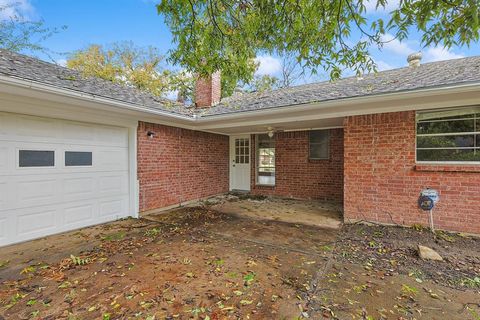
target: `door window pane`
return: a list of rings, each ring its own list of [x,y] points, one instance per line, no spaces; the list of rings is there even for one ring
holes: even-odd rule
[[[240,139],[235,139],[235,162],[238,164],[248,164],[249,162],[249,155],[250,151],[249,146],[249,139],[247,138],[238,138]]]
[[[70,151],[66,151],[65,154],[65,166],[92,166],[92,152],[84,152]]]
[[[19,167],[53,167],[55,164],[54,155],[54,151],[27,150],[19,150]]]

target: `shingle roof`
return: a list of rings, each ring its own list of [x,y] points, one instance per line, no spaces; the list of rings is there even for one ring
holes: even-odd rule
[[[46,62],[35,58],[9,51],[0,49],[0,75],[8,76],[25,80],[33,81],[64,89],[68,89],[84,93],[132,104],[148,109],[161,110],[177,114],[186,114],[191,113],[191,108],[187,108],[173,101],[158,97],[152,95],[134,88],[118,84],[98,78],[82,76],[79,72],[51,63]]]
[[[303,85],[260,93],[239,94],[223,100],[215,107],[202,111],[205,116],[238,112],[282,107],[310,103],[389,93],[411,91],[419,89],[432,88],[480,82],[480,56],[420,64],[420,67],[407,67],[366,75],[362,78],[352,77],[346,78],[332,82],[328,81]]]
[[[407,67],[366,75],[362,78],[352,77],[346,78],[332,82],[328,81],[298,86],[259,93],[246,93],[223,99],[218,105],[210,108],[196,110],[188,106],[184,106],[170,100],[157,97],[133,88],[120,85],[97,78],[84,78],[79,72],[23,55],[0,49],[0,75],[34,81],[53,86],[134,104],[147,110],[160,110],[180,115],[191,116],[195,115],[205,117],[217,115],[285,107],[295,105],[390,93],[411,91],[428,88],[435,88],[480,82],[480,56],[422,64],[418,67]]]

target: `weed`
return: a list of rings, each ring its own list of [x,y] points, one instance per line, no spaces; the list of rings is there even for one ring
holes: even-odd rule
[[[401,290],[403,294],[403,295],[407,296],[411,296],[411,295],[415,296],[418,292],[418,289],[414,287],[409,286],[405,284],[402,284],[402,288]]]
[[[411,277],[415,278],[416,281],[420,283],[423,282],[424,278],[424,275],[422,271],[417,269],[414,269],[410,271],[408,275]]]
[[[120,232],[118,232],[107,235],[102,237],[102,240],[107,241],[118,241],[124,239],[124,238],[126,235],[126,233],[122,231]]]
[[[244,276],[243,280],[244,280],[246,286],[248,286],[254,281],[256,276],[255,273],[252,272],[248,273],[248,274]]]
[[[373,233],[373,237],[376,238],[380,238],[384,236],[384,233],[382,232],[383,231],[377,230]]]
[[[354,293],[355,291],[358,295],[359,294],[367,290],[367,288],[368,288],[366,284],[362,284],[364,285],[355,286],[353,287]]]
[[[473,278],[466,278],[464,279],[460,282],[462,286],[470,288],[480,288],[480,277],[477,277]]]
[[[469,311],[473,318],[473,320],[480,320],[480,313],[479,315],[476,311],[469,307],[467,307],[468,312]]]
[[[19,273],[24,274],[32,273],[36,271],[36,267],[34,266],[28,266],[26,267]]]
[[[91,262],[89,258],[81,258],[72,254],[71,256],[70,254],[70,258],[73,264],[73,265],[80,266],[85,265]]]
[[[321,250],[326,251],[331,251],[334,249],[330,246],[328,245],[324,245],[320,247]]]
[[[150,237],[157,237],[161,232],[161,230],[157,228],[153,228],[151,229],[150,229],[145,232],[145,236]]]
[[[223,259],[219,259],[214,261],[213,260],[213,264],[217,266],[218,267],[220,267],[224,265],[225,261]]]
[[[436,230],[438,231],[434,232],[436,233],[437,238],[448,242],[455,242],[455,238],[451,235],[445,232]]]
[[[28,295],[24,294],[17,293],[13,295],[10,300],[10,303],[5,306],[5,309],[8,309],[12,307],[19,301]]]
[[[413,224],[411,227],[415,230],[420,232],[425,230],[425,227],[420,224]]]

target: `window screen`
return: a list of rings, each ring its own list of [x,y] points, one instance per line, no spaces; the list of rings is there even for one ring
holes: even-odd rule
[[[313,130],[315,131],[310,131],[309,136],[309,155],[310,159],[329,159],[329,141],[330,136],[328,130]]]
[[[65,166],[92,166],[92,152],[86,152],[70,151],[66,151],[65,154]]]
[[[29,150],[19,150],[19,167],[53,167],[55,164],[54,155],[54,151]]]
[[[480,107],[469,107],[444,111],[430,112],[424,112],[417,114],[417,161],[439,161],[444,162],[461,161],[480,161]]]

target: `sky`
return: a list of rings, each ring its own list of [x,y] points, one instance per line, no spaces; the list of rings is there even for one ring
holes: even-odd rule
[[[163,18],[156,13],[155,0],[10,0],[0,0],[0,6],[14,2],[19,4],[18,9],[22,15],[28,19],[34,20],[43,19],[46,27],[52,28],[66,26],[67,28],[54,35],[43,43],[47,48],[58,53],[51,56],[59,63],[64,65],[68,53],[84,48],[91,44],[109,44],[119,41],[133,41],[136,45],[145,46],[155,46],[165,53],[174,46],[170,32],[163,22]],[[414,32],[409,35],[408,41],[401,42],[393,40],[384,45],[383,50],[371,49],[371,55],[378,66],[379,70],[384,70],[401,67],[407,65],[406,59],[409,54],[421,50],[423,55],[422,63],[427,62],[458,58],[467,56],[480,55],[480,44],[474,44],[469,48],[465,47],[461,48],[455,47],[449,50],[439,47],[421,48],[418,33]],[[259,64],[257,75],[264,75],[279,76],[281,69],[281,60],[277,57],[263,54],[256,57]],[[398,0],[390,0],[386,10],[375,10],[374,0],[367,5],[367,13],[369,18],[385,15],[398,4]],[[1,13],[0,19],[7,17],[13,13],[11,9]],[[315,80],[307,76],[299,80],[299,84]],[[384,40],[391,40],[392,36],[387,34]],[[40,58],[49,59],[46,55],[39,55]]]

